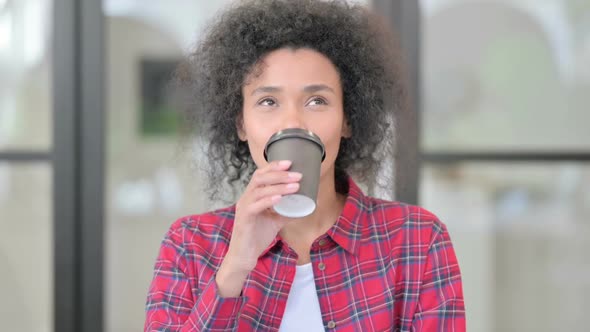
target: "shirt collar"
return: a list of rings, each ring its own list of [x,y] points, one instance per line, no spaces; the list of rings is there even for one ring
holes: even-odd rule
[[[367,203],[367,199],[365,195],[362,191],[352,179],[351,177],[348,177],[348,183],[349,191],[342,211],[337,221],[327,233],[334,241],[348,252],[352,254],[356,254],[360,246],[360,242],[362,231],[362,225],[366,217]]]

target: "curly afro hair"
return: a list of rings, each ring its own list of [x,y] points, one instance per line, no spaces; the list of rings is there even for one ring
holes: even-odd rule
[[[261,59],[270,52],[282,48],[308,48],[318,51],[331,60],[339,72],[343,91],[344,114],[351,128],[351,138],[342,139],[335,164],[337,191],[346,194],[348,174],[371,186],[375,184],[383,161],[392,156],[395,137],[394,122],[397,114],[406,108],[406,87],[398,60],[399,51],[392,35],[381,19],[363,6],[342,1],[308,0],[252,0],[235,4],[219,15],[205,30],[205,35],[178,68],[175,77],[176,87],[185,92],[186,99],[182,106],[186,114],[185,130],[206,139],[207,170],[209,177],[208,193],[211,199],[219,199],[223,183],[236,190],[235,183],[246,185],[255,169],[247,143],[239,140],[236,127],[241,118],[243,101],[242,88],[248,75],[256,72]]]

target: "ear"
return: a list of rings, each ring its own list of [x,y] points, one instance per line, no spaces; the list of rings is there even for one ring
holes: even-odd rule
[[[247,136],[243,128],[243,120],[241,114],[236,121],[236,128],[238,136],[241,141],[247,141]]]
[[[344,138],[350,138],[352,135],[351,129],[349,124],[347,120],[346,119],[343,123],[341,132],[341,136]]]

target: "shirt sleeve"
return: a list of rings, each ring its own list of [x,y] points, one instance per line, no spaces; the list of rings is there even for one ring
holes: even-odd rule
[[[445,332],[462,332],[466,330],[465,312],[460,271],[457,259],[448,233],[444,224],[436,222],[433,229],[433,234],[426,261],[419,297],[411,331],[418,332],[432,332],[436,331]]]
[[[155,265],[153,279],[149,288],[146,306],[146,316],[144,331],[196,331],[232,331],[237,329],[238,316],[246,300],[246,297],[230,298],[221,298],[218,291],[214,275],[203,284],[207,285],[201,290],[196,290],[199,283],[198,274],[192,264],[188,264],[186,252],[182,240],[185,229],[178,221],[171,228],[163,240]]]

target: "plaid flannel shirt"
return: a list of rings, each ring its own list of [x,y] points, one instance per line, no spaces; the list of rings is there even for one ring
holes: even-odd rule
[[[446,227],[431,213],[419,207],[377,199],[364,195],[357,185],[349,178],[349,191],[343,211],[331,229],[317,239],[310,248],[314,277],[325,331],[419,331],[430,332],[465,331],[465,314],[459,266]],[[228,248],[235,212],[235,206],[207,213],[181,218],[172,225],[162,242],[147,300],[144,331],[278,331],[296,269],[297,254],[278,236],[260,257],[254,270],[249,274],[240,297],[234,298],[220,298],[215,281],[215,275]]]

